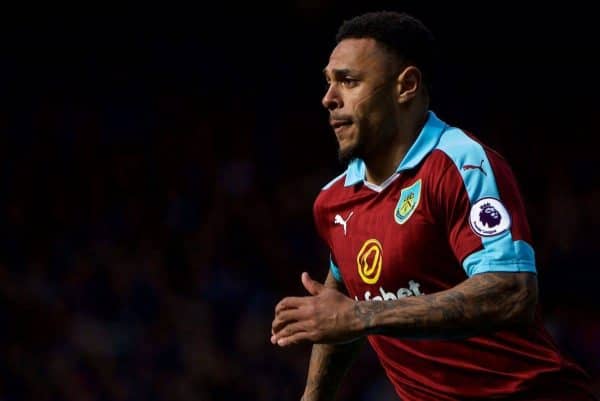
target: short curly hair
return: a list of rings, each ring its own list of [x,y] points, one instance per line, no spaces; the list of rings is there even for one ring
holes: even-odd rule
[[[431,31],[418,19],[406,13],[390,11],[378,11],[363,14],[346,21],[341,25],[336,35],[336,44],[348,38],[370,38],[374,39],[388,50],[398,56],[401,62],[414,64],[423,74],[423,82],[430,91],[432,85],[436,55],[435,40]]]

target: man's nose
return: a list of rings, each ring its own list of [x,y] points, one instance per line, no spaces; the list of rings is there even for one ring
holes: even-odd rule
[[[322,100],[322,104],[326,109],[331,110],[339,108],[343,106],[341,98],[334,85],[329,85],[329,86]]]

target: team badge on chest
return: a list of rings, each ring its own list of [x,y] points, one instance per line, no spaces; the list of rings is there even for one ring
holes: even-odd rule
[[[400,197],[397,205],[394,211],[394,215],[395,221],[399,224],[403,224],[411,217],[418,205],[420,200],[421,188],[421,178],[414,183],[408,187],[401,189]]]

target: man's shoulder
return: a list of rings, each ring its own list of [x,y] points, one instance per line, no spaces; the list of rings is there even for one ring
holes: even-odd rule
[[[343,187],[347,173],[347,170],[346,170],[331,180],[321,188],[321,192],[327,191],[333,188],[337,185],[341,185]]]
[[[329,218],[331,210],[346,197],[346,192],[345,181],[346,171],[331,180],[321,188],[314,201],[313,206],[313,213],[316,225],[321,235],[325,237],[326,228],[327,226],[326,222]]]
[[[504,162],[505,160],[500,153],[481,140],[477,135],[470,131],[455,127],[449,127],[443,134],[434,150],[442,153],[456,164],[460,169],[465,164],[479,163],[483,160],[490,158]]]
[[[345,178],[348,171],[344,171],[344,172],[334,178],[324,185],[319,192],[315,200],[315,204],[325,204],[335,199],[339,199],[340,196],[343,196],[345,185]]]
[[[453,158],[458,158],[470,154],[480,152],[483,144],[479,138],[471,132],[457,127],[448,127],[444,132],[439,141],[435,149],[440,150]]]

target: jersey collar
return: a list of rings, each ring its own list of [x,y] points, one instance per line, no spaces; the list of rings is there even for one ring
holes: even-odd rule
[[[395,172],[411,169],[417,166],[425,157],[437,144],[447,124],[438,118],[433,111],[428,111],[428,117],[426,122],[414,143],[413,143],[397,168]],[[349,164],[346,171],[345,186],[351,186],[363,181],[366,173],[366,167],[364,161],[360,159],[354,159]]]

